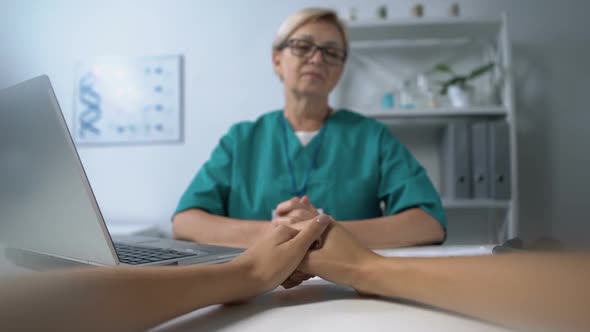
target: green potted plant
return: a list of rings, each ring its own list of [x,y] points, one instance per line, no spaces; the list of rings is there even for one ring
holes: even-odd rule
[[[451,76],[446,80],[439,82],[440,86],[440,94],[444,96],[448,94],[452,107],[468,107],[471,103],[471,96],[474,88],[468,84],[469,82],[493,69],[496,63],[491,62],[474,69],[470,73],[465,75],[457,74],[449,65],[443,64],[439,64],[434,67],[434,71],[442,73]]]

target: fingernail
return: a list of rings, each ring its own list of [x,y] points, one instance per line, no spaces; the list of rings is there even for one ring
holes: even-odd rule
[[[331,222],[331,218],[329,215],[325,214],[319,214],[315,219],[316,221],[322,225],[327,225]]]

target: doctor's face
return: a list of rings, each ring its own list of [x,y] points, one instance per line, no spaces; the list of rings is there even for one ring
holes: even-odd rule
[[[326,98],[336,85],[342,74],[346,57],[344,46],[343,36],[335,25],[326,21],[318,21],[304,24],[294,32],[283,46],[273,54],[273,62],[275,70],[282,79],[285,87],[297,95]]]

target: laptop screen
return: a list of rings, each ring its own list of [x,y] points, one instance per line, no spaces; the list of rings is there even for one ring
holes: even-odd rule
[[[8,245],[93,264],[113,265],[117,262],[111,240],[79,158],[49,80],[45,75],[4,90],[0,91],[0,241]]]

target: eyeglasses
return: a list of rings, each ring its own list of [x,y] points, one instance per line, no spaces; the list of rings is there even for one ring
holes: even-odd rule
[[[337,65],[343,65],[347,56],[346,50],[344,49],[332,46],[320,46],[308,40],[302,39],[297,39],[293,38],[283,43],[279,49],[281,50],[287,47],[290,48],[291,52],[294,56],[300,57],[308,59],[315,55],[316,51],[320,50],[323,60],[326,64]]]

